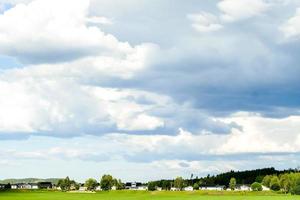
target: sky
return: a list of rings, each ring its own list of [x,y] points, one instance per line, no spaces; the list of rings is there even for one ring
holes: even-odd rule
[[[189,178],[192,173],[198,177],[229,171],[273,167],[278,169],[297,168],[300,164],[300,0],[125,0],[0,0],[0,179],[34,177],[44,178],[69,176],[79,182],[91,177],[99,179],[101,175],[108,173],[125,181],[145,181],[179,177]]]

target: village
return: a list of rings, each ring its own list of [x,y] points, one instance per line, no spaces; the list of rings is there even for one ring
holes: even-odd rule
[[[22,190],[38,190],[42,189],[49,190],[58,190],[58,191],[62,190],[60,187],[50,182],[40,182],[36,183],[28,183],[6,184],[0,184],[0,189]],[[125,185],[124,190],[128,190],[147,191],[148,189],[148,185],[140,182],[127,182]],[[227,189],[225,185],[218,185],[214,186],[200,186],[197,190],[218,191],[230,191],[233,189],[229,188],[228,187]],[[233,191],[250,191],[252,190],[250,185],[236,185],[236,186]],[[181,189],[175,187],[171,187],[169,191],[192,191],[196,190],[193,186],[187,186]],[[72,191],[77,191],[81,192],[88,191],[88,189],[85,185],[80,183],[78,188],[74,187],[70,187]],[[264,191],[268,191],[271,189],[262,185],[262,190]],[[163,188],[159,187],[155,187],[156,192],[157,191],[163,191]],[[95,191],[102,191],[102,189],[99,185],[95,189]],[[111,190],[117,190],[117,186],[113,186],[112,185]]]

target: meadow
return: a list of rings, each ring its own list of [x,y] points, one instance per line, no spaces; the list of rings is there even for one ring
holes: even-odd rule
[[[112,191],[108,192],[86,193],[68,193],[60,192],[38,191],[11,191],[9,192],[0,192],[0,200],[300,200],[300,196],[294,196],[290,195],[278,194],[270,192],[262,192],[258,193],[252,192],[208,192],[204,191],[188,192],[158,192],[136,191]]]

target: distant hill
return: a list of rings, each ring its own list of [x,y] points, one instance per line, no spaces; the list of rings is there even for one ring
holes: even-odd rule
[[[0,180],[0,184],[6,184],[11,183],[9,184],[24,183],[30,183],[47,182],[51,182],[53,184],[57,184],[59,180],[59,178],[51,178],[47,179],[31,178],[26,178],[22,179],[10,179]]]

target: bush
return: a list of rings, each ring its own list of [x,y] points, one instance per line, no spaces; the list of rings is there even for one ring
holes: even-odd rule
[[[199,184],[197,183],[196,182],[193,186],[194,191],[195,190],[199,190]]]
[[[291,194],[296,195],[300,195],[300,180],[297,180],[294,187],[291,189]]]
[[[149,182],[148,185],[148,190],[151,191],[152,191],[156,190],[156,186],[155,182]]]
[[[281,189],[280,184],[280,182],[277,176],[274,176],[271,178],[270,185],[271,190],[275,191],[279,191]]]
[[[251,189],[254,191],[262,191],[263,189],[261,184],[257,182],[255,182],[251,185]]]

